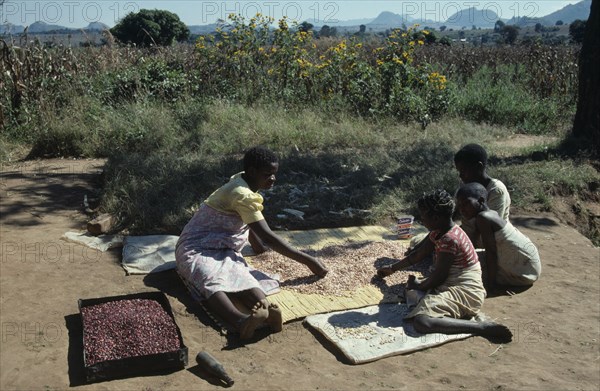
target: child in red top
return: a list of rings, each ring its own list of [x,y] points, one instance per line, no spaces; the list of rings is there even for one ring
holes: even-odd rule
[[[482,281],[481,268],[473,246],[465,232],[453,222],[454,201],[452,196],[444,190],[437,190],[422,197],[418,202],[419,211],[423,225],[431,231],[420,247],[406,257],[394,264],[381,268],[377,271],[378,276],[384,277],[421,261],[428,255],[435,251],[435,268],[431,276],[419,282],[411,274],[406,288],[427,292],[406,318],[414,318],[414,329],[421,333],[435,333],[454,334],[469,333],[506,342],[512,340],[512,334],[506,326],[492,322],[476,322],[467,320],[478,314],[486,294]]]

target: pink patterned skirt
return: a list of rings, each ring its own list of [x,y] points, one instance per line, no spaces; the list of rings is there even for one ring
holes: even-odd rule
[[[250,268],[242,256],[241,251],[248,239],[249,228],[238,215],[225,214],[210,207],[204,203],[186,226],[181,234],[176,247],[176,257],[177,271],[195,300],[206,300],[213,294],[220,291],[227,292],[238,292],[258,288],[267,294],[276,293],[279,289],[278,282],[261,272]]]

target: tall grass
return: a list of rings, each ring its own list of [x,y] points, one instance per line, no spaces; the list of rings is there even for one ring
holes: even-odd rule
[[[273,190],[265,193],[267,218],[277,226],[297,228],[389,221],[398,213],[415,213],[415,201],[424,192],[438,187],[453,192],[460,183],[452,163],[455,151],[463,144],[477,142],[488,146],[493,155],[495,139],[506,135],[507,129],[454,119],[441,124],[433,124],[424,131],[418,124],[407,125],[388,119],[377,122],[359,120],[349,115],[338,115],[334,120],[317,109],[292,110],[263,105],[254,107],[220,101],[206,105],[202,117],[191,120],[183,115],[173,120],[194,128],[196,140],[177,136],[181,128],[169,136],[178,140],[175,149],[163,148],[145,152],[113,154],[107,166],[107,184],[103,198],[103,208],[119,216],[122,222],[134,232],[166,231],[177,233],[189,218],[195,207],[233,174],[241,170],[241,158],[245,149],[254,144],[264,144],[276,151],[282,158],[277,184]],[[508,159],[490,168],[491,174],[502,179],[510,188],[515,206],[528,210],[546,210],[548,205],[540,195],[567,191],[571,194],[582,194],[590,183],[600,181],[600,175],[589,165],[560,160],[538,163],[523,160],[516,163]],[[291,217],[281,218],[283,208],[299,209],[306,213],[304,220],[295,220]]]
[[[461,93],[456,95],[456,103],[452,110],[457,116],[479,122],[484,122],[512,127],[521,133],[530,134],[554,134],[562,127],[568,126],[572,123],[575,112],[575,106],[569,97],[541,97],[530,90],[524,80],[529,77],[524,67],[507,65],[493,68],[485,66],[476,71],[461,89]]]
[[[285,24],[273,33],[257,21],[239,19],[232,20],[229,32],[224,31],[197,44],[145,49],[110,45],[99,47],[75,48],[60,46],[49,48],[33,43],[11,43],[0,40],[0,137],[5,141],[45,145],[55,137],[59,146],[54,152],[38,148],[39,153],[105,156],[107,152],[95,139],[87,140],[95,131],[79,134],[70,113],[79,111],[81,105],[90,104],[97,116],[111,118],[122,110],[121,106],[152,104],[171,106],[182,100],[195,105],[214,98],[252,105],[259,104],[301,108],[309,106],[330,113],[342,113],[377,121],[387,117],[405,121],[416,121],[425,127],[435,120],[450,115],[475,121],[510,126],[521,132],[556,133],[561,131],[574,113],[577,85],[577,48],[538,46],[522,47],[466,48],[459,46],[422,45],[425,33],[417,31],[395,31],[386,37],[315,39],[310,35]],[[137,144],[132,139],[146,139],[142,134],[114,135],[113,146],[126,149]],[[69,150],[70,138],[86,140],[88,147]],[[98,150],[88,146],[100,145]]]

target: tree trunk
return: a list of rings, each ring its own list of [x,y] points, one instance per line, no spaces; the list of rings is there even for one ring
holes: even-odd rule
[[[600,34],[600,0],[593,0],[592,2],[590,15],[587,22],[584,38],[579,60],[579,89],[577,111],[575,117],[573,128],[573,135],[578,138],[584,138],[590,141],[589,145],[597,154],[600,147]]]

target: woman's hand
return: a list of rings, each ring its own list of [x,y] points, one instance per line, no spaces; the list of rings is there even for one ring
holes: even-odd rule
[[[319,260],[290,246],[287,242],[272,232],[264,219],[249,224],[250,228],[263,243],[275,251],[281,254],[305,265],[316,275],[323,278],[329,271]]]
[[[307,254],[302,254],[304,255],[302,263],[303,263],[310,269],[312,273],[320,277],[324,277],[328,274],[329,270],[325,267],[323,263],[316,258],[311,256]]]
[[[377,270],[377,276],[381,278],[387,277],[395,272],[393,269],[392,265],[386,265],[388,266],[384,266]]]

